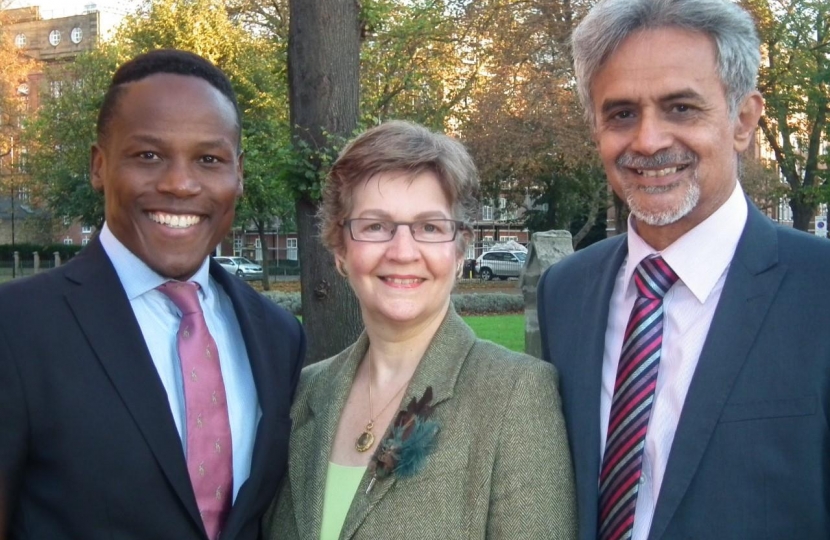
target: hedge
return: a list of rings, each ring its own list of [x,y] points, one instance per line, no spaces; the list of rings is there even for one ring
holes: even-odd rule
[[[45,245],[23,243],[13,245],[7,244],[0,244],[0,260],[11,260],[15,251],[19,252],[21,259],[32,259],[33,253],[38,252],[42,260],[46,258],[51,258],[53,253],[57,251],[60,255],[61,259],[64,261],[72,257],[84,247],[77,245],[51,244]]]
[[[464,294],[452,294],[452,300],[457,311],[463,315],[518,313],[524,311],[524,303],[522,295],[502,293],[468,293]],[[301,294],[296,292],[263,291],[262,294],[295,315],[301,315]]]

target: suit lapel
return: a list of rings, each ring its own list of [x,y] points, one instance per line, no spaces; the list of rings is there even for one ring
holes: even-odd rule
[[[572,432],[573,448],[584,449],[574,453],[573,457],[578,476],[584,480],[577,483],[577,499],[580,510],[580,527],[582,538],[596,538],[598,502],[599,457],[601,444],[600,427],[600,404],[602,373],[605,345],[605,335],[608,322],[610,302],[618,272],[627,255],[626,235],[621,235],[608,247],[609,264],[595,265],[590,271],[585,283],[594,283],[597,287],[595,294],[583,299],[575,314],[579,320],[584,321],[585,334],[574,340],[574,352],[570,359],[571,395],[582,396],[574,408],[572,420],[568,427]]]
[[[289,475],[296,520],[300,538],[312,540],[318,540],[320,533],[326,476],[331,447],[341,412],[349,393],[358,366],[368,347],[368,339],[364,332],[353,346],[338,355],[316,378],[317,383],[308,397],[308,417],[296,418],[290,442]]]
[[[721,296],[681,413],[656,507],[649,538],[653,540],[661,538],[684,496],[696,472],[735,381],[747,357],[786,272],[786,267],[778,264],[778,242],[775,226],[749,202],[749,211],[747,222],[729,269]]]
[[[119,279],[100,243],[96,238],[66,270],[66,277],[79,285],[66,294],[67,301],[98,359],[147,442],[157,461],[197,528],[203,529],[187,470],[180,439],[171,415],[167,396],[151,358],[142,333]]]
[[[461,368],[476,340],[476,336],[456,313],[451,302],[447,314],[420,362],[401,402],[403,408],[412,398],[420,398],[430,385],[433,390],[433,406],[439,406],[452,397]],[[367,470],[354,498],[344,523],[340,539],[351,539],[366,518],[388,494],[396,482],[395,475],[376,481],[369,493],[366,493],[373,476]]]
[[[257,298],[249,298],[250,293],[257,294],[245,284],[240,282],[211,259],[210,275],[229,297],[241,330],[252,372],[262,416],[258,424],[254,443],[250,473],[248,478],[240,488],[228,519],[225,530],[232,538],[236,533],[237,527],[246,521],[246,512],[253,507],[257,497],[261,492],[262,482],[269,478],[265,473],[269,466],[269,460],[274,459],[273,449],[269,442],[274,440],[273,432],[279,424],[273,419],[280,415],[278,398],[280,382],[292,380],[290,374],[286,372],[280,373],[288,363],[269,361],[269,355],[274,355],[276,351],[267,351],[262,337],[269,331],[277,333],[280,329],[266,329],[263,307]],[[287,416],[289,411],[283,411],[282,416]]]

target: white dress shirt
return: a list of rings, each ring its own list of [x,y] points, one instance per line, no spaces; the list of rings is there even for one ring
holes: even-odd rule
[[[661,252],[656,251],[637,234],[633,219],[629,220],[628,255],[618,273],[611,298],[603,361],[600,412],[601,443],[600,454],[604,452],[615,379],[625,330],[637,293],[632,277],[641,260],[655,253],[659,253],[680,278],[664,297],[663,343],[654,400],[646,436],[642,473],[636,507],[632,540],[645,540],[648,535],[674,437],[687,393],[715,311],[719,301],[728,269],[747,218],[747,205],[741,186],[737,185],[728,200],[708,218]]]
[[[190,280],[200,285],[199,298],[208,328],[216,343],[219,353],[222,376],[225,387],[232,440],[234,501],[240,487],[249,478],[255,436],[261,413],[249,359],[238,321],[230,299],[209,275],[209,258],[202,265]],[[156,273],[124,246],[105,224],[100,235],[102,246],[112,263],[126,293],[143,335],[159,377],[166,391],[173,419],[181,439],[183,451],[186,452],[186,411],[180,360],[177,351],[177,332],[181,316],[173,302],[156,288],[169,280]]]

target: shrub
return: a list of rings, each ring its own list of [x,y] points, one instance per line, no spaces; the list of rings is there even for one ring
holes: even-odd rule
[[[298,316],[301,315],[301,294],[296,292],[264,291],[260,294],[262,294],[291,313]]]
[[[452,300],[457,311],[462,314],[469,315],[519,313],[524,310],[524,303],[522,295],[502,293],[470,293],[468,294],[452,294]],[[260,293],[295,315],[301,315],[301,298],[300,293],[294,292],[264,291]]]
[[[518,313],[524,311],[524,303],[523,296],[519,294],[495,293],[470,293],[468,294],[452,294],[452,300],[456,309],[460,314],[469,315],[514,313]]]

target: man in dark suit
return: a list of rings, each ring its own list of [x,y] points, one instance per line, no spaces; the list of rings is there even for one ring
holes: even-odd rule
[[[551,267],[540,281],[538,307],[544,354],[559,370],[563,404],[575,466],[581,539],[757,539],[806,540],[830,538],[830,309],[830,242],[774,224],[747,200],[738,181],[739,155],[751,142],[763,105],[755,86],[760,59],[759,44],[750,16],[730,0],[606,0],[597,4],[574,31],[573,48],[578,87],[611,187],[630,207],[629,232],[589,247]]]
[[[258,539],[260,519],[285,472],[290,408],[306,345],[298,320],[263,298],[208,257],[231,227],[236,199],[242,192],[241,122],[235,95],[226,76],[208,61],[189,53],[160,49],[125,63],[115,74],[98,118],[98,140],[92,150],[92,184],[104,193],[106,222],[100,236],[65,266],[0,288],[0,447],[0,537],[14,539],[70,539],[203,540]],[[190,289],[196,308],[179,307],[168,287]],[[196,383],[213,377],[212,393],[201,393]],[[195,353],[203,354],[195,368],[182,368]]]

